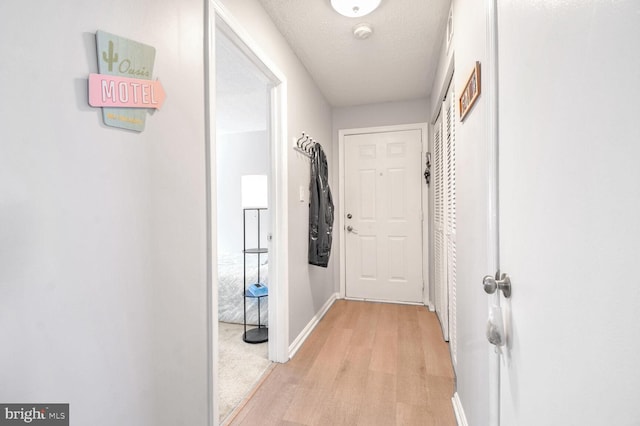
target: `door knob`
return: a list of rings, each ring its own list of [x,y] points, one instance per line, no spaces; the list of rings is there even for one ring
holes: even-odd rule
[[[352,233],[357,234],[357,230],[356,232],[353,227],[350,225],[346,227],[346,229],[347,231]]]
[[[490,275],[484,276],[483,281],[484,291],[488,294],[492,294],[496,292],[496,290],[501,290],[506,298],[510,298],[511,294],[511,284],[510,277],[505,273],[500,274],[498,271],[495,278]]]

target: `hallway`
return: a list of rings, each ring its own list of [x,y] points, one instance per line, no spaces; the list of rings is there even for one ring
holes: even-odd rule
[[[454,381],[448,346],[442,339],[439,324],[435,314],[420,306],[373,303],[338,300],[321,321],[297,354],[288,363],[276,365],[230,424],[237,425],[456,425],[451,403]]]
[[[257,102],[278,124],[244,129],[247,139],[267,133],[274,146],[242,155],[246,163],[270,154],[272,214],[281,232],[272,232],[269,265],[279,265],[269,289],[269,354],[274,361],[292,360],[273,368],[254,397],[235,418],[235,424],[454,424],[452,406],[460,426],[640,425],[640,341],[638,260],[640,251],[640,125],[640,0],[602,1],[510,1],[438,0],[382,1],[366,19],[371,31],[332,9],[331,1],[249,0],[70,0],[63,2],[0,0],[0,130],[0,342],[10,342],[0,354],[0,403],[18,402],[24,412],[51,401],[68,405],[74,426],[217,426],[220,406],[218,265],[219,243],[230,228],[219,227],[218,186],[230,190],[239,183],[218,180],[218,164],[224,143],[216,128],[218,64],[215,59],[216,31],[232,31],[231,43],[269,70],[271,101]],[[346,242],[349,213],[342,201],[346,160],[344,135],[402,124],[428,127],[420,155],[423,300],[450,318],[450,356],[435,315],[423,307],[337,301],[318,325],[329,306],[348,292]],[[333,248],[327,269],[309,265],[310,161],[293,147],[303,131],[323,146],[334,200]],[[99,94],[107,101],[141,99],[149,84],[162,85],[166,102],[133,112],[97,106],[89,96]],[[448,110],[455,150],[436,158],[436,134],[444,141]],[[436,166],[455,175],[436,200]],[[496,352],[485,337],[491,312],[496,333],[503,348]],[[372,169],[364,175],[380,187],[393,175]],[[513,289],[506,296],[497,283],[507,273]],[[438,286],[437,277],[455,278],[455,287]],[[239,222],[243,206],[233,203],[231,217]],[[451,82],[453,108],[442,109]],[[447,240],[446,250],[435,250],[438,239]],[[237,104],[251,106],[243,91]],[[89,85],[101,74],[104,87]],[[391,258],[377,255],[375,267]]]

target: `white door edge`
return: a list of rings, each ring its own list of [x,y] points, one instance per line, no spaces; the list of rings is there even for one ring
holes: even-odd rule
[[[487,185],[489,200],[487,243],[487,274],[492,275],[500,269],[499,258],[498,186],[498,153],[499,137],[498,114],[498,71],[497,0],[487,0],[485,4],[487,58],[484,73],[485,83],[487,134]],[[489,354],[489,381],[488,385],[489,399],[489,426],[500,426],[500,355],[496,352],[494,347],[488,344]],[[487,297],[488,308],[487,317],[492,305],[500,305],[499,291]],[[483,277],[477,277],[479,286]]]
[[[215,30],[220,29],[265,74],[272,84],[270,106],[270,148],[271,156],[270,173],[269,204],[273,212],[270,216],[272,235],[269,273],[272,280],[279,284],[270,288],[269,315],[270,330],[268,347],[270,360],[277,362],[286,362],[289,358],[288,342],[289,338],[288,272],[288,197],[288,145],[286,141],[287,125],[287,81],[285,76],[237,21],[218,0],[208,0],[206,4],[205,75],[206,127],[205,131],[207,187],[207,293],[207,344],[209,425],[219,425],[218,388],[218,313],[217,270],[217,254],[216,181],[213,167],[216,161],[215,106],[215,69]]]
[[[345,298],[346,292],[346,240],[343,228],[343,220],[345,213],[344,206],[345,200],[344,196],[345,190],[345,137],[353,135],[402,131],[409,130],[421,130],[422,146],[424,146],[424,142],[428,137],[428,122],[384,126],[344,129],[340,129],[338,141],[339,165],[338,171],[339,183],[339,207],[338,211],[339,225],[333,229],[338,229],[339,233],[340,261],[340,285],[339,298]],[[424,266],[422,268],[423,274],[422,278],[425,285],[427,294],[429,294],[428,272],[429,272],[427,264],[426,271],[427,275],[424,275],[425,271]],[[422,212],[428,212],[428,200],[425,205],[425,197],[422,197]],[[422,220],[423,233],[424,235],[424,228],[429,226],[429,220]],[[424,254],[425,246],[425,242],[423,239],[423,252]]]

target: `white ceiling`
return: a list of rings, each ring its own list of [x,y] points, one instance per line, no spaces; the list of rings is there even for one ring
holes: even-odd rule
[[[422,98],[429,95],[444,34],[450,0],[382,0],[380,7],[372,13],[362,18],[348,18],[338,14],[331,8],[330,0],[259,0],[278,28],[307,69],[331,105],[337,107]],[[362,21],[373,25],[373,35],[365,40],[356,40],[351,29]]]

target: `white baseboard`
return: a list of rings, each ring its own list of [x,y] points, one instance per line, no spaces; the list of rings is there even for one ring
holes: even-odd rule
[[[452,403],[458,426],[469,426],[460,400],[459,395],[456,391],[452,398]]]
[[[339,293],[334,293],[327,301],[324,305],[319,311],[310,321],[297,337],[291,344],[289,347],[289,359],[291,359],[300,348],[314,329],[330,308],[337,299]]]

